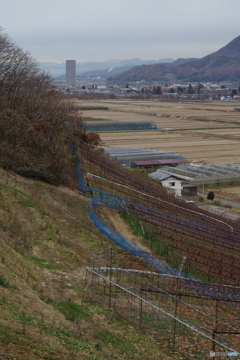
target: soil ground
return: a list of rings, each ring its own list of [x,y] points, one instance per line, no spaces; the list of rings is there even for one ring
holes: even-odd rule
[[[106,107],[110,110],[89,110],[81,111],[83,118],[91,119],[114,120],[151,120],[156,122],[157,126],[157,130],[147,131],[133,131],[101,132],[102,146],[111,147],[127,147],[132,146],[164,151],[173,151],[178,154],[182,154],[189,163],[216,163],[227,162],[240,164],[240,102],[224,102],[220,101],[206,102],[161,102],[157,100],[136,100],[120,99],[118,100],[83,100],[76,101],[77,105],[101,105]],[[240,187],[231,187],[220,189],[212,189],[219,197],[240,202]]]
[[[218,163],[223,162],[240,163],[240,103],[220,102],[182,102],[161,102],[157,100],[122,100],[99,100],[77,101],[77,105],[102,105],[107,106],[110,110],[89,110],[81,111],[83,118],[87,118],[107,120],[151,120],[156,122],[157,126],[157,130],[145,131],[133,131],[101,132],[102,145],[114,147],[126,147],[130,146],[147,148],[165,151],[173,151],[184,156],[188,162],[199,163],[203,162]]]

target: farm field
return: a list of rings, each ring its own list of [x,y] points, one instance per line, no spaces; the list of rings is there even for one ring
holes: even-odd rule
[[[81,111],[83,118],[89,119],[114,120],[151,120],[156,122],[158,129],[149,131],[135,131],[101,132],[102,145],[114,147],[120,146],[125,147],[129,146],[142,147],[165,151],[173,151],[184,156],[188,162],[200,163],[203,162],[218,163],[223,162],[240,163],[240,113],[234,109],[240,110],[240,104],[227,102],[186,102],[182,103],[178,102],[162,102],[151,100],[120,100],[83,100],[75,101],[80,105],[100,105],[107,106],[110,110],[87,110]]]
[[[240,187],[238,186],[231,186],[227,187],[214,189],[215,188],[211,189],[215,193],[216,197],[222,198],[227,200],[235,202],[240,203]]]

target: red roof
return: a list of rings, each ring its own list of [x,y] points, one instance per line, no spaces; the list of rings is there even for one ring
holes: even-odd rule
[[[178,159],[174,158],[176,159],[170,159],[156,160],[152,160],[138,161],[134,161],[135,164],[139,166],[144,165],[161,165],[177,163],[184,163],[187,161],[184,159]]]

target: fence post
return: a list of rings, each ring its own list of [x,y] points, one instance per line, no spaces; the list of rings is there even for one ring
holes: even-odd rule
[[[142,299],[140,299],[140,306],[139,321],[139,325],[141,329],[142,327]],[[140,297],[142,297],[142,291],[140,288]]]
[[[89,282],[87,285],[87,271],[88,271],[86,268],[85,275],[84,284],[83,288],[81,301],[81,305],[83,305],[83,301],[85,292],[87,289]]]
[[[212,351],[215,352],[216,348],[216,344],[214,340],[215,340],[217,332],[218,324],[218,320],[219,304],[219,300],[217,297],[216,301],[215,310],[215,319],[214,328],[212,332]],[[218,295],[219,297],[219,292]]]
[[[109,280],[110,278],[109,287],[109,307],[111,307],[111,298],[112,286],[111,282],[112,278],[112,248],[110,248],[110,271]]]
[[[176,291],[176,296],[175,307],[174,314],[175,318],[177,316],[178,300],[178,289],[179,285],[178,282],[179,278],[177,278]],[[176,335],[176,319],[174,319],[173,322],[173,346],[175,349]]]

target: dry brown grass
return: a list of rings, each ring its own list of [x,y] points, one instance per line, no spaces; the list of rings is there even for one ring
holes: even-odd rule
[[[133,328],[130,322],[119,317],[110,309],[94,301],[90,294],[82,301],[84,290],[85,266],[90,263],[89,259],[92,253],[98,249],[112,246],[109,240],[100,233],[93,225],[88,214],[88,198],[75,191],[62,187],[56,187],[43,183],[24,178],[0,169],[0,295],[0,354],[12,354],[12,359],[21,360],[33,360],[46,359],[50,360],[87,359],[139,359],[144,352],[144,359],[169,359],[167,352],[161,353],[159,340],[152,344],[151,335],[144,335],[138,328]],[[72,303],[80,305],[82,316],[70,319],[54,306],[59,301],[64,303],[66,307]],[[112,338],[103,338],[106,331]]]

